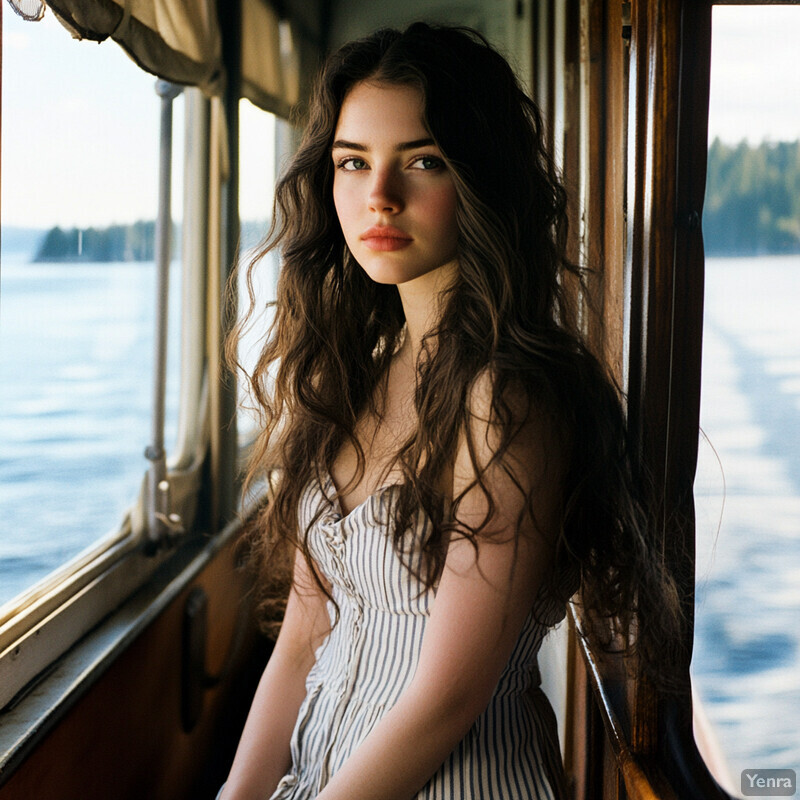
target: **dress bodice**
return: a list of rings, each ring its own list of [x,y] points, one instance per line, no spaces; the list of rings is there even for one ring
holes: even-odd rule
[[[404,538],[404,553],[397,553],[391,533],[394,522],[393,505],[398,487],[390,485],[377,490],[346,515],[341,512],[331,477],[309,483],[301,499],[297,518],[302,532],[308,531],[308,546],[316,565],[331,587],[333,602],[328,604],[332,631],[316,651],[316,660],[306,680],[307,695],[299,713],[292,740],[293,769],[282,781],[271,800],[306,800],[314,797],[410,684],[416,669],[426,625],[435,601],[436,587],[426,587],[421,579],[420,544],[430,532],[430,520],[420,511]],[[539,603],[528,617],[488,707],[453,754],[419,797],[473,800],[506,797],[558,798],[545,776],[559,771],[557,744],[542,717],[553,713],[540,691],[536,655],[547,629],[564,616],[564,609]],[[484,772],[493,763],[513,764],[518,753],[519,769],[527,776],[532,788],[530,794],[508,794],[502,771]],[[462,786],[451,794],[434,791],[437,781]],[[453,771],[457,766],[460,778],[454,783]],[[519,785],[519,774],[511,777]]]

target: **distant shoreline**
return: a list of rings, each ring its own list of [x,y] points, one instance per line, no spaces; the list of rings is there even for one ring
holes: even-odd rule
[[[114,225],[104,228],[79,228],[63,229],[57,226],[48,230],[40,242],[33,259],[33,263],[100,263],[123,262],[146,262],[153,261],[155,256],[155,221],[139,221],[128,225]],[[177,231],[173,225],[173,242]]]
[[[49,229],[24,228],[16,226],[5,226],[0,233],[0,245],[2,249],[2,257],[34,263],[88,264],[93,263],[147,263],[155,260],[155,221],[139,221],[130,224],[83,228],[63,228],[56,226]],[[263,238],[269,227],[269,220],[246,220],[241,223],[241,247],[243,253],[256,246]],[[174,224],[172,232],[172,259],[179,258],[181,247],[181,227]]]
[[[99,263],[146,263],[154,261],[155,221],[142,221],[125,225],[115,225],[104,228],[60,228],[40,229],[5,226],[0,233],[1,258],[30,263],[60,263],[68,265]],[[800,212],[779,218],[781,225],[773,240],[772,231],[760,230],[751,234],[744,230],[746,220],[759,217],[740,195],[730,202],[738,204],[738,226],[722,223],[720,217],[721,208],[714,210],[715,200],[713,192],[719,189],[712,174],[703,219],[705,257],[718,258],[736,258],[800,254],[800,237],[794,231],[800,228]],[[269,227],[269,220],[242,221],[241,232],[241,252],[246,253],[259,244]],[[172,259],[180,257],[181,229],[175,224],[172,239]]]

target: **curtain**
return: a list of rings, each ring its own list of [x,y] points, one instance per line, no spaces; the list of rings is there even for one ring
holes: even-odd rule
[[[120,44],[141,68],[171,82],[197,86],[210,96],[219,96],[223,93],[225,77],[216,0],[46,0],[54,14],[75,38],[102,41],[111,38]],[[264,0],[242,0],[242,93],[257,105],[282,116],[288,116],[301,95],[301,55],[307,48],[289,19],[280,19],[272,5]]]
[[[296,40],[291,23],[286,19],[280,20],[274,9],[259,0],[243,0],[242,11],[242,94],[259,107],[288,118],[291,108],[298,102],[300,89],[299,74],[300,65]]]
[[[223,74],[220,36],[214,0],[86,0],[47,0],[56,16],[75,38],[102,41],[110,37],[119,43],[140,67],[167,80],[177,83],[198,86],[210,95],[221,92]]]

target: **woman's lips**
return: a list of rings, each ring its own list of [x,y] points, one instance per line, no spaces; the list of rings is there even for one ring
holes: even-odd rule
[[[367,248],[377,251],[393,251],[402,249],[410,245],[412,241],[412,237],[400,230],[389,226],[373,226],[367,230],[362,234],[361,239]]]

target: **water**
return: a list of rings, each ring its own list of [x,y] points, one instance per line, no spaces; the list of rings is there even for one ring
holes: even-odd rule
[[[701,444],[697,486],[698,524],[698,594],[694,677],[734,776],[743,768],[800,768],[800,630],[797,625],[800,593],[800,315],[800,256],[750,259],[710,259],[708,263],[702,425],[722,461],[722,470],[708,444]],[[10,598],[110,531],[134,498],[146,466],[142,453],[148,441],[152,363],[154,268],[152,264],[76,265],[28,265],[4,260],[0,286],[0,602]],[[177,317],[171,327],[171,359],[176,358]],[[176,386],[171,386],[169,405],[175,407]],[[178,296],[174,286],[170,298],[176,313]]]
[[[153,363],[155,270],[154,263],[90,264],[30,264],[4,256],[0,284],[0,605],[115,529],[136,496],[147,464],[142,453],[149,442]],[[176,364],[179,337],[179,271],[173,268],[171,293],[170,364]],[[168,390],[167,443],[174,440],[177,386],[172,383]]]
[[[696,485],[697,517],[697,612],[693,675],[726,756],[736,785],[744,768],[800,768],[800,485],[800,256],[708,260],[704,338],[704,384],[700,422],[709,441],[701,443]]]

